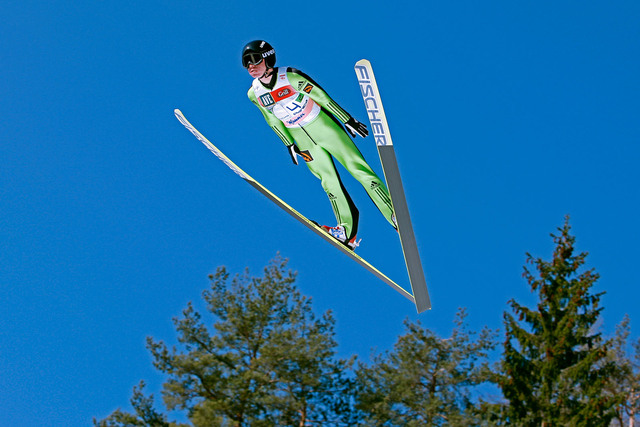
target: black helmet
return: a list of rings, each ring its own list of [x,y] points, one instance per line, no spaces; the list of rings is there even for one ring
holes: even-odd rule
[[[242,52],[242,64],[246,69],[251,64],[259,64],[264,58],[267,68],[274,68],[276,60],[275,50],[268,42],[261,40],[256,40],[246,44]]]

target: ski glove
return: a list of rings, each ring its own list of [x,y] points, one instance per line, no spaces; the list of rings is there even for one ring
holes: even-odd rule
[[[345,124],[346,129],[351,135],[351,136],[355,138],[357,134],[364,138],[368,135],[369,132],[366,126],[362,123],[358,122],[355,118],[351,117]]]
[[[289,153],[291,157],[294,164],[296,165],[300,164],[298,162],[297,155],[301,155],[300,151],[296,145],[295,144],[291,144],[293,145],[288,146]]]

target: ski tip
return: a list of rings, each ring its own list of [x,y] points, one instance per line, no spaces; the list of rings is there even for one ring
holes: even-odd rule
[[[356,66],[365,66],[370,65],[370,61],[366,59],[362,59],[358,61],[357,60]]]
[[[186,119],[184,115],[181,111],[181,110],[176,108],[175,110],[174,108],[174,114],[177,119],[182,123],[184,124],[184,121],[186,121]]]

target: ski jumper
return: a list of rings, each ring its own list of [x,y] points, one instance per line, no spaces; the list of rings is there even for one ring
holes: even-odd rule
[[[277,67],[273,72],[270,83],[266,85],[256,78],[248,92],[249,99],[259,108],[267,122],[287,147],[296,145],[311,172],[318,178],[330,201],[338,224],[344,226],[348,240],[357,234],[359,212],[343,185],[332,158],[337,159],[363,186],[384,217],[395,227],[392,203],[387,189],[384,183],[369,166],[341,124],[346,122],[352,117],[344,110],[318,85],[309,77],[300,71],[286,67]]]

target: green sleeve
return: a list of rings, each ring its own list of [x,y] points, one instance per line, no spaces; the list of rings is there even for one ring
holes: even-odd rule
[[[301,92],[304,92],[324,109],[328,111],[341,121],[342,123],[346,123],[352,116],[341,107],[314,81],[304,73],[294,69],[289,69],[287,73],[287,77],[294,88]]]
[[[271,113],[264,108],[260,106],[256,98],[253,90],[249,88],[248,96],[252,103],[260,110],[264,117],[267,122],[273,130],[280,138],[284,144],[288,147],[294,144],[294,140],[287,129],[282,122],[278,119]]]

